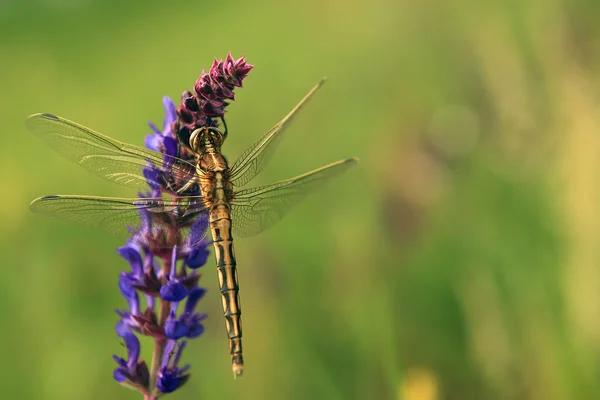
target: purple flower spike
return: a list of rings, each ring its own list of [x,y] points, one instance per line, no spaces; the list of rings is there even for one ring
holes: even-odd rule
[[[164,351],[163,360],[161,367],[158,374],[157,385],[158,389],[163,393],[170,393],[178,389],[188,380],[190,375],[187,372],[191,366],[187,365],[180,369],[177,365],[180,361],[181,355],[187,343],[186,341],[182,341],[178,346],[175,356],[173,357],[174,350],[177,343],[174,341],[169,341]]]
[[[223,90],[229,89],[234,90],[231,86],[242,87],[242,80],[247,76],[249,72],[254,66],[246,63],[245,56],[235,61],[229,52],[224,62],[215,60],[211,68],[210,73],[212,80],[221,83],[227,83],[227,85],[222,85],[217,88]]]
[[[229,52],[224,62],[215,59],[208,74],[204,70],[194,85],[194,92],[183,92],[182,103],[177,110],[179,127],[176,122],[171,129],[177,133],[182,126],[190,132],[203,126],[217,126],[216,118],[223,118],[229,100],[234,100],[234,91],[236,87],[242,87],[242,82],[254,66],[245,62],[245,56],[235,61]]]
[[[205,237],[209,222],[201,197],[200,184],[187,185],[196,175],[197,156],[189,148],[189,140],[195,129],[208,126],[215,127],[225,122],[224,115],[229,102],[235,99],[235,89],[241,86],[252,67],[243,57],[236,60],[229,53],[223,62],[216,59],[208,72],[202,71],[192,90],[184,91],[178,107],[167,97],[163,98],[165,114],[162,127],[149,123],[152,133],[145,137],[145,147],[163,154],[162,161],[150,156],[140,170],[151,190],[147,193],[139,193],[138,213],[140,218],[138,226],[128,226],[131,236],[126,245],[118,249],[118,254],[127,261],[131,270],[120,272],[119,289],[128,305],[128,309],[116,310],[119,320],[114,328],[127,349],[127,358],[113,357],[118,365],[114,372],[115,380],[142,393],[146,399],[154,400],[181,387],[189,378],[189,365],[179,366],[186,339],[200,337],[204,331],[203,321],[208,317],[195,310],[207,290],[198,286],[201,275],[195,271],[207,262],[211,241]],[[155,341],[153,359],[163,361],[152,365],[153,370],[149,371],[146,362],[140,359],[141,350],[138,335],[147,336]],[[186,215],[179,215],[179,207],[173,212],[161,212],[160,207],[151,207],[156,200],[144,201],[150,198],[163,198],[174,202],[184,199]]]

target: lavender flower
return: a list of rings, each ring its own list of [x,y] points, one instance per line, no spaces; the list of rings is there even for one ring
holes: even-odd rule
[[[181,354],[187,343],[186,341],[183,341],[179,344],[176,353],[174,349],[177,345],[174,340],[170,340],[165,347],[162,364],[158,374],[157,385],[158,389],[163,393],[171,393],[183,385],[188,379],[190,375],[186,373],[191,366],[187,365],[182,368],[177,367],[180,360]]]
[[[135,388],[147,388],[149,381],[149,374],[148,369],[144,361],[139,360],[140,350],[140,343],[137,337],[130,331],[124,330],[120,335],[123,339],[128,352],[128,357],[127,361],[114,355],[113,357],[119,366],[114,372],[114,379],[121,383],[126,383]]]
[[[129,228],[132,235],[125,246],[118,249],[118,253],[129,263],[131,270],[120,274],[118,286],[128,305],[127,309],[116,311],[120,318],[116,326],[117,335],[122,339],[127,350],[127,360],[113,355],[117,365],[114,374],[115,381],[141,392],[146,400],[155,400],[163,394],[175,391],[189,379],[189,365],[178,367],[188,339],[199,337],[204,331],[203,322],[207,316],[196,311],[197,306],[207,290],[198,286],[200,276],[196,270],[207,262],[210,242],[204,238],[209,223],[207,214],[198,212],[193,216],[194,206],[199,212],[203,208],[202,202],[192,203],[189,197],[184,202],[194,218],[180,218],[176,215],[156,213],[144,208],[144,204],[151,204],[166,194],[172,201],[184,196],[201,196],[199,184],[183,186],[192,178],[195,171],[186,169],[195,163],[195,155],[187,148],[189,136],[194,130],[203,126],[217,126],[219,121],[225,124],[224,115],[228,100],[234,100],[234,87],[242,87],[242,81],[253,67],[242,58],[235,60],[229,53],[225,61],[214,61],[209,73],[203,72],[194,86],[194,92],[185,91],[178,108],[167,96],[162,99],[166,115],[161,129],[149,122],[153,132],[145,138],[145,147],[164,154],[162,165],[156,165],[149,161],[143,172],[150,189],[150,193],[140,193],[139,226]],[[140,360],[140,342],[137,335],[151,336],[156,342],[150,369],[144,360]],[[146,309],[142,309],[141,297],[144,301]]]
[[[120,320],[116,327],[117,334],[122,338],[127,349],[127,359],[113,356],[118,365],[114,372],[115,381],[141,392],[148,399],[157,399],[161,393],[169,393],[180,387],[189,377],[188,366],[180,370],[177,365],[185,345],[183,338],[196,338],[204,331],[201,322],[206,316],[195,312],[195,308],[206,289],[198,287],[200,276],[195,270],[205,264],[208,256],[208,247],[211,242],[203,239],[209,220],[201,215],[193,223],[187,240],[182,249],[168,247],[166,228],[183,229],[183,226],[167,226],[155,223],[150,212],[140,207],[140,226],[131,229],[132,236],[126,245],[118,249],[118,253],[129,263],[131,270],[120,274],[119,289],[129,305],[127,310],[117,310]],[[177,155],[178,145],[170,130],[175,105],[166,97],[164,103],[167,116],[162,131],[151,125],[154,133],[145,138],[146,146],[168,155]],[[160,167],[150,164],[143,170],[152,192],[140,195],[141,199],[159,196],[169,189],[159,183],[168,181],[159,177],[169,175],[170,163],[165,161]],[[136,334],[154,337],[155,348],[150,370],[145,361],[140,360],[140,342]],[[186,305],[181,313],[177,313],[177,305],[184,300]],[[140,297],[145,297],[146,309],[142,310]],[[172,358],[171,354],[176,346],[177,350],[173,363],[169,364]],[[177,331],[176,335],[171,334],[174,324]]]

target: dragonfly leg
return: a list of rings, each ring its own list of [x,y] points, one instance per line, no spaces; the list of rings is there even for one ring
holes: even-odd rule
[[[223,136],[226,137],[228,133],[228,130],[227,125],[225,121],[224,117],[220,117],[221,120],[223,124],[224,128]]]
[[[177,190],[176,193],[178,195],[182,194],[189,189],[196,183],[198,182],[198,178],[194,178],[187,181],[186,184]]]

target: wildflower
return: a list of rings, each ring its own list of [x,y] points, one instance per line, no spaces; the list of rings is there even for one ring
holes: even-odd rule
[[[158,389],[163,393],[170,393],[181,387],[189,378],[190,375],[186,373],[191,366],[187,365],[180,369],[177,365],[180,361],[181,355],[187,343],[186,341],[182,341],[178,346],[177,350],[174,354],[174,349],[177,344],[175,340],[170,340],[165,347],[162,364],[158,374],[157,385]]]
[[[209,72],[203,71],[192,91],[186,91],[178,108],[168,96],[163,98],[165,113],[162,129],[149,122],[152,133],[146,136],[144,142],[146,147],[163,154],[162,163],[149,160],[142,170],[151,192],[139,194],[138,211],[140,219],[139,227],[128,227],[131,235],[125,246],[118,249],[118,254],[127,261],[131,269],[119,275],[119,288],[128,305],[127,309],[116,311],[120,319],[116,326],[117,335],[122,339],[127,350],[127,360],[113,355],[117,365],[114,374],[115,381],[137,390],[150,400],[156,400],[161,394],[174,392],[190,378],[189,365],[179,366],[187,340],[201,336],[204,331],[203,321],[208,316],[197,311],[197,306],[207,290],[199,286],[200,274],[196,271],[206,263],[209,254],[208,247],[211,243],[205,236],[209,223],[208,216],[200,199],[200,188],[198,184],[187,185],[195,175],[195,156],[187,147],[186,134],[202,126],[218,126],[218,120],[224,124],[225,108],[234,97],[234,88],[239,87],[253,66],[246,63],[244,56],[236,61],[229,53],[224,62],[215,60]],[[151,336],[156,343],[150,368],[140,357],[141,346],[137,335]],[[175,211],[160,211],[163,199],[170,202]],[[180,211],[178,200],[184,197]]]
[[[172,123],[171,131],[176,133],[183,143],[187,144],[190,135],[195,129],[205,126],[218,126],[217,118],[224,122],[225,107],[229,104],[228,100],[234,100],[234,87],[242,87],[242,81],[254,66],[245,62],[245,57],[234,60],[230,52],[224,61],[215,59],[208,73],[203,70],[194,87],[194,91],[185,91],[181,97],[181,103],[177,110],[178,120]]]
[[[119,366],[114,372],[114,377],[118,382],[123,383],[127,382],[130,386],[144,388],[148,387],[149,377],[148,369],[144,361],[139,360],[140,350],[140,343],[137,337],[130,331],[124,330],[120,335],[124,342],[128,352],[128,359],[125,360],[116,356],[112,356]]]
[[[130,229],[132,236],[118,252],[130,265],[130,271],[120,273],[119,288],[128,305],[128,309],[116,311],[120,318],[115,330],[124,342],[128,352],[127,359],[113,356],[117,364],[114,374],[115,381],[139,391],[151,399],[158,398],[158,392],[169,393],[180,387],[190,377],[186,372],[189,366],[179,369],[177,364],[185,347],[185,341],[177,341],[183,337],[196,338],[204,331],[200,322],[207,316],[198,314],[194,310],[206,289],[198,287],[200,276],[195,270],[206,263],[210,241],[203,240],[209,219],[201,215],[192,223],[188,237],[181,250],[175,245],[172,249],[168,246],[166,229],[184,230],[185,226],[169,225],[154,222],[152,213],[145,207],[139,206],[140,223],[138,227]],[[166,98],[164,102],[167,115],[162,132],[153,127],[154,133],[146,137],[146,145],[160,150],[165,155],[165,160],[178,152],[177,142],[170,132],[171,102]],[[152,192],[139,194],[141,206],[145,200],[150,201],[169,189],[166,185],[171,164],[165,161],[158,167],[150,163],[143,171]],[[152,366],[149,370],[145,361],[140,360],[140,342],[136,334],[153,337],[156,343]],[[174,320],[182,333],[177,335],[177,339],[170,338]],[[186,301],[184,309],[178,316],[177,307],[180,301]],[[146,308],[142,311],[141,296],[145,298]],[[176,346],[177,350],[174,362],[171,354]],[[156,299],[160,299],[161,307],[157,307]],[[170,310],[168,314],[161,312],[163,308]]]

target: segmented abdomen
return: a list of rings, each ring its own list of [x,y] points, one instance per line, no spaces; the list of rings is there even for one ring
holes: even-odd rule
[[[241,311],[239,296],[239,289],[235,255],[233,243],[233,239],[231,235],[231,220],[228,204],[219,204],[211,207],[210,220],[210,226],[213,237],[219,282],[219,286],[222,298],[222,302],[228,337],[234,377],[243,376],[243,370]]]

